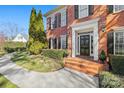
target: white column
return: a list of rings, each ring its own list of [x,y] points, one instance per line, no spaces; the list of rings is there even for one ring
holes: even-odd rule
[[[57,50],[58,48],[59,41],[58,38],[56,38],[57,42]]]
[[[51,49],[53,49],[53,39],[51,37]]]
[[[99,44],[98,37],[98,22],[94,28],[93,37],[93,42],[94,40],[93,45],[93,50],[94,60],[98,60],[98,42]]]
[[[75,57],[76,55],[76,46],[75,43],[76,45],[75,40],[75,34],[76,36],[75,31],[73,28],[72,33],[72,57]]]

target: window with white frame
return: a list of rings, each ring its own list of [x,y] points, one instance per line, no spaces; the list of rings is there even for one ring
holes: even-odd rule
[[[115,54],[120,55],[124,55],[124,30],[120,30],[118,31],[112,32],[108,34],[108,45],[107,43],[108,47],[108,53],[113,54],[117,55]]]
[[[67,42],[66,35],[62,35],[61,38],[61,47],[62,49],[66,49],[67,47]]]
[[[88,16],[88,5],[79,5],[79,18],[82,18]]]
[[[66,10],[63,10],[61,13],[61,27],[66,25]]]
[[[118,32],[115,32],[115,54],[124,54],[124,31],[120,32],[122,31]]]
[[[114,10],[115,12],[119,11],[124,10],[124,5],[114,5]]]
[[[55,28],[53,27],[54,25],[54,20],[55,18],[52,14],[51,19],[51,29]]]

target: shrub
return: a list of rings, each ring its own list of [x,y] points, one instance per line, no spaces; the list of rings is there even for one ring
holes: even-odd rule
[[[110,56],[110,62],[112,69],[113,72],[117,74],[121,74],[124,75],[124,56],[119,56],[115,55],[117,56],[111,55]]]
[[[105,59],[106,61],[106,56],[104,50],[102,50],[100,54],[99,58],[102,62],[104,64]]]
[[[121,82],[120,78],[119,78],[115,75],[109,72],[107,72],[103,71],[105,72],[101,72],[99,76],[99,84],[101,88],[116,88],[123,87],[123,86]]]
[[[42,51],[42,55],[44,55],[44,56],[56,59],[62,59],[62,58],[67,56],[68,55],[66,50],[62,50],[50,49],[43,49]]]
[[[11,53],[17,51],[25,51],[26,50],[26,46],[25,48],[26,44],[25,43],[19,42],[6,42],[4,46],[4,50],[9,53]]]

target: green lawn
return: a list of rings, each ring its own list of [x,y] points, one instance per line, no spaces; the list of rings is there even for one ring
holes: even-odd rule
[[[55,71],[59,69],[63,68],[63,60],[59,60],[46,57],[42,55],[29,55],[28,53],[24,52],[19,52],[15,54],[14,55],[11,60],[16,63],[16,64],[21,66],[29,70],[31,70],[41,72],[48,72]]]
[[[2,57],[5,53],[5,51],[0,51],[0,57]]]
[[[0,88],[17,88],[17,86],[16,85],[12,83],[2,75],[0,73]]]

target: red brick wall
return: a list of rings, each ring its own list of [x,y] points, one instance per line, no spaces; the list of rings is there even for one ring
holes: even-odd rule
[[[78,19],[75,20],[74,17],[74,7],[73,5],[69,5],[68,7],[67,5],[68,18],[68,22],[67,26],[54,29],[51,31],[52,30],[48,31],[47,32],[47,38],[52,37],[58,37],[62,34],[64,34],[68,33],[68,51],[71,57],[72,51],[72,28],[70,27],[73,23],[74,24],[87,21],[92,19],[99,18],[100,18],[99,23],[98,21],[99,40],[99,45],[98,43],[99,51],[98,49],[100,55],[101,50],[104,50],[106,53],[107,55],[107,33],[110,31],[112,31],[112,27],[117,26],[124,26],[124,11],[116,13],[108,14],[107,9],[107,5],[95,5],[94,8],[94,14],[90,16],[84,18]],[[105,32],[102,32],[102,24],[105,24]]]

